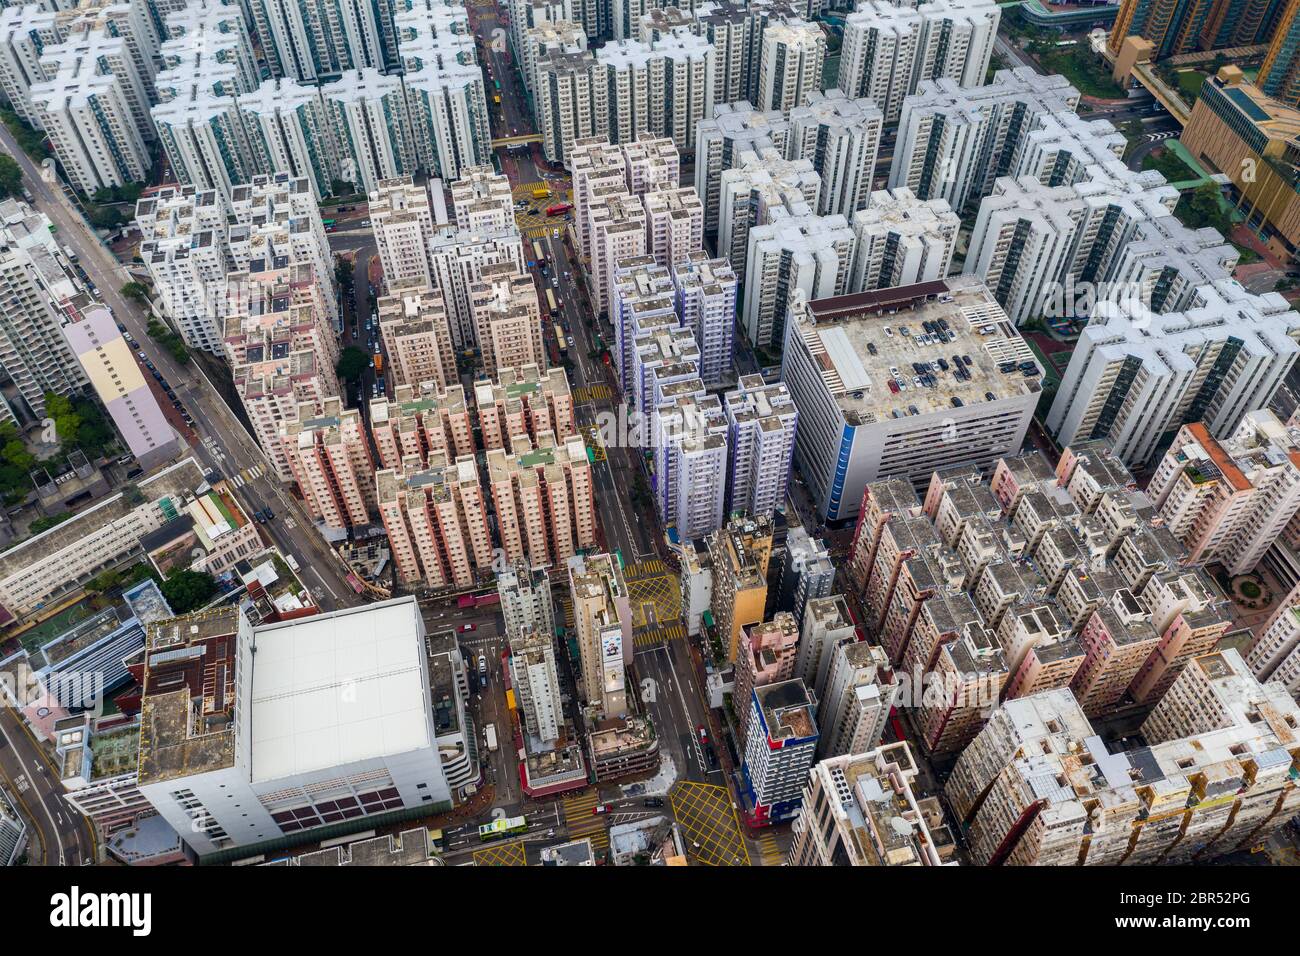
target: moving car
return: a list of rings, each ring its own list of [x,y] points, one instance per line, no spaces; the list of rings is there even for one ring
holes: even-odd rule
[[[706,730],[703,725],[698,725],[697,730],[699,738],[701,744],[706,745],[709,743],[709,738]]]
[[[643,802],[644,806],[650,808],[664,808],[665,802],[662,798],[656,797],[646,797]]]
[[[612,806],[608,804],[600,804],[592,808],[592,815],[601,815],[609,813],[613,810]]]

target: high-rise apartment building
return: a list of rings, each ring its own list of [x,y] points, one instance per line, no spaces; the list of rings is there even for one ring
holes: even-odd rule
[[[247,183],[235,185],[230,192],[227,240],[231,269],[253,272],[284,257],[290,262],[308,266],[321,292],[325,313],[335,330],[341,329],[335,292],[335,268],[318,203],[308,178],[292,176],[286,172],[256,175]]]
[[[497,585],[507,640],[513,640],[531,633],[555,635],[555,619],[550,576],[546,569],[532,569],[525,560],[516,560],[497,575]]]
[[[774,350],[785,341],[787,315],[793,302],[801,299],[807,301],[836,297],[848,293],[855,246],[855,235],[844,216],[836,214],[828,216],[805,215],[782,218],[750,228],[748,235],[741,322],[752,345]]]
[[[434,454],[453,462],[464,456],[473,456],[475,451],[472,404],[467,401],[462,385],[456,384],[441,392],[426,382],[419,385],[399,385],[394,387],[392,401],[383,395],[371,401],[369,408],[369,425],[382,468],[401,471],[407,459],[413,458],[422,467]]]
[[[633,652],[631,607],[620,564],[609,554],[598,554],[590,557],[575,556],[568,561],[569,584],[581,665],[581,692],[590,708],[607,718],[623,715],[627,710],[625,670]]]
[[[870,97],[883,112],[886,123],[898,122],[903,98],[916,91],[919,82],[946,77],[967,88],[982,85],[989,64],[1000,19],[1000,10],[988,0],[945,0],[897,6],[887,0],[867,0],[845,18],[843,46],[836,86],[852,98]]]
[[[574,210],[573,221],[581,256],[585,258],[592,256],[590,214],[595,197],[618,192],[626,182],[626,163],[623,150],[604,137],[590,136],[573,141],[569,163]]]
[[[788,858],[791,866],[942,866],[939,844],[912,788],[918,772],[907,742],[901,741],[866,751],[858,751],[824,759],[813,767],[802,799],[802,808],[792,827],[794,839]]]
[[[122,41],[98,31],[85,40],[56,46],[57,58],[50,52],[43,58],[49,79],[32,84],[26,93],[39,127],[46,133],[67,176],[77,188],[88,194],[146,180],[150,164],[146,143],[121,79],[112,72],[103,72],[101,56],[124,60],[128,54]]]
[[[958,214],[988,194],[997,177],[1011,174],[1025,136],[1037,127],[1041,116],[1075,111],[1080,93],[1061,75],[1041,75],[1026,67],[997,71],[988,85],[967,86],[947,77],[924,82],[902,102],[896,145],[888,179],[889,189],[909,188],[922,200],[944,198]]]
[[[819,753],[825,758],[845,754],[860,754],[880,746],[889,715],[899,697],[901,688],[882,647],[862,641],[840,643],[833,647],[824,693],[818,700]]]
[[[700,379],[695,377],[657,386],[651,420],[656,482],[655,496],[660,518],[665,526],[675,528],[680,539],[692,540],[715,531],[723,522],[728,456],[728,422],[717,395],[708,395]]]
[[[43,50],[60,42],[62,38],[62,23],[56,12],[36,3],[19,5],[8,5],[0,9],[0,91],[13,110],[29,125],[38,126],[40,118],[30,98],[31,85],[48,79],[40,61]]]
[[[593,203],[590,214],[591,246],[589,273],[597,309],[604,310],[610,307],[616,266],[621,260],[646,254],[647,233],[645,208],[640,198],[620,191],[598,199]]]
[[[381,180],[370,193],[368,209],[377,248],[386,282],[391,286],[398,283],[417,281],[427,286],[434,283],[429,259],[428,244],[433,235],[435,226],[433,207],[426,186],[415,184],[410,176]]]
[[[511,274],[521,272],[525,269],[522,238],[517,227],[475,233],[468,233],[450,226],[437,227],[428,245],[434,287],[442,292],[447,309],[454,344],[460,350],[469,350],[478,345],[471,290],[483,279],[484,269],[506,263],[512,265]]]
[[[747,800],[746,817],[751,826],[767,826],[785,821],[797,814],[802,802],[803,790],[815,758],[818,736],[815,714],[816,701],[799,678],[753,688],[748,704],[751,712],[741,771]]]
[[[481,352],[484,374],[494,379],[502,369],[534,365],[544,369],[547,364],[547,354],[542,339],[541,311],[536,286],[530,273],[515,270],[513,263],[499,263],[481,268],[479,281],[470,286],[469,293],[476,338]]]
[[[1086,656],[1069,685],[1085,713],[1098,718],[1109,714],[1118,705],[1142,666],[1149,658],[1161,636],[1152,624],[1150,612],[1128,589],[1120,589],[1112,596],[1110,601],[1095,609],[1078,635]]]
[[[883,114],[870,98],[850,98],[837,88],[824,92],[813,92],[807,96],[805,104],[790,112],[790,142],[787,153],[788,158],[809,158],[822,181],[816,211],[822,215],[838,213],[852,219],[853,212],[866,206],[873,187],[873,178],[883,126]]]
[[[724,99],[712,108],[711,116],[698,122],[695,149],[695,187],[705,207],[705,230],[710,233],[717,232],[720,203],[720,180],[722,171],[738,167],[742,153],[751,152],[756,154],[768,147],[782,156],[786,153],[790,124],[778,111],[756,111],[749,101]]]
[[[247,139],[251,165],[262,172],[289,171],[296,177],[308,177],[318,199],[333,193],[341,174],[339,151],[334,129],[317,88],[288,80],[267,79],[253,91],[237,96],[236,107]]]
[[[284,423],[281,434],[290,471],[301,493],[308,512],[330,535],[346,534],[369,526],[376,511],[375,472],[365,426],[359,410],[345,407],[339,397],[328,397],[319,410],[310,405],[301,407],[295,420]]]
[[[540,434],[550,432],[561,442],[577,434],[573,397],[563,368],[553,368],[544,372],[535,365],[526,365],[519,368],[503,368],[496,383],[484,380],[476,382],[474,396],[477,409],[481,445],[485,451],[508,448],[517,436],[524,436],[535,444]]]
[[[463,455],[453,460],[443,453],[431,451],[425,464],[414,456],[408,457],[400,471],[386,468],[376,474],[376,505],[386,531],[399,580],[408,586],[421,585],[432,588],[469,588],[480,578],[493,572],[493,554],[487,504],[473,455]]]
[[[483,71],[476,63],[462,63],[457,60],[437,66],[427,62],[422,68],[406,73],[402,80],[416,163],[431,175],[450,180],[463,176],[467,171],[490,163],[492,158],[491,136]]]
[[[816,695],[819,689],[824,693],[826,688],[835,647],[842,643],[858,641],[857,629],[846,599],[843,593],[810,599],[805,606],[800,638],[796,673]]]
[[[431,289],[419,278],[388,282],[388,295],[379,297],[377,304],[379,331],[388,360],[388,377],[394,386],[409,385],[418,387],[431,382],[436,391],[443,391],[457,382],[456,357],[445,300],[440,292]]]
[[[693,187],[684,187],[647,192],[643,198],[647,232],[646,254],[651,255],[661,265],[667,267],[703,249],[703,206]]]
[[[269,259],[251,258],[247,269],[229,274],[224,344],[236,387],[252,425],[255,435],[281,481],[294,481],[280,436],[282,425],[297,420],[304,404],[322,412],[325,399],[340,394],[336,368],[339,352],[338,339],[328,317],[327,300],[334,301],[332,289],[321,287],[310,263],[293,261],[286,253]]]
[[[631,40],[617,40],[606,44],[597,51],[592,69],[592,85],[598,84],[607,91],[607,132],[612,143],[632,143],[644,132],[671,139],[679,151],[690,151],[694,148],[696,124],[708,116],[714,101],[715,68],[713,46],[701,37],[688,34],[668,36],[650,44]]]
[[[771,556],[773,535],[771,515],[761,515],[731,518],[726,525],[706,538],[706,545],[712,569],[712,612],[728,661],[735,661],[740,636],[744,628],[763,621],[767,592],[767,570]]]
[[[459,179],[450,184],[456,227],[471,232],[479,232],[509,228],[515,225],[511,186],[507,177],[496,173],[492,165],[466,167]]]
[[[561,163],[568,167],[574,142],[585,138],[609,136],[608,121],[608,91],[595,74],[596,62],[592,51],[573,52],[555,49],[539,57],[536,68],[537,84],[533,99],[537,104],[537,122],[543,138],[543,154],[548,162]]]
[[[804,106],[814,94],[820,92],[826,52],[826,38],[819,25],[800,20],[771,22],[763,31],[760,46],[758,84],[752,92],[754,106],[761,111],[778,111],[789,118],[792,110]]]
[[[637,351],[643,336],[651,331],[673,335],[680,325],[672,276],[668,269],[648,255],[638,255],[618,260],[615,265],[609,313],[614,330],[613,356],[620,390],[623,394],[637,396],[637,407],[647,416],[652,408],[652,392],[638,373]]]
[[[822,182],[810,159],[788,160],[774,149],[765,147],[759,153],[747,151],[740,156],[737,167],[723,170],[719,177],[717,220],[717,247],[720,253],[728,257],[739,281],[743,283],[747,273],[750,229],[782,219],[812,220]]]
[[[959,218],[944,199],[921,200],[908,188],[900,187],[891,191],[881,190],[871,192],[864,208],[860,208],[852,214],[851,222],[856,241],[850,286],[855,293],[941,280],[948,275],[960,225]]]
[[[1294,696],[1300,688],[1300,598],[1300,587],[1295,587],[1287,594],[1258,632],[1245,658],[1256,678],[1262,681],[1280,681]]]
[[[1094,438],[1106,438],[1117,456],[1130,464],[1150,461],[1162,436],[1188,422],[1202,421],[1210,435],[1226,435],[1236,428],[1247,412],[1265,407],[1300,352],[1292,338],[1300,327],[1300,317],[1277,295],[1253,295],[1235,282],[1225,280],[1199,286],[1190,307],[1160,314],[1135,301],[1104,301],[1095,305],[1066,370],[1045,424],[1063,446]],[[1227,313],[1235,317],[1230,328],[1221,321]]]
[[[1255,81],[1261,91],[1293,108],[1300,107],[1300,15],[1300,5],[1291,0],[1282,7],[1273,27],[1269,48]]]
[[[748,701],[754,688],[790,679],[795,676],[799,631],[793,616],[786,612],[777,612],[769,622],[753,625],[742,630],[734,668],[733,701]],[[739,749],[744,750],[752,712],[747,707],[736,713]]]
[[[760,374],[740,376],[737,390],[725,393],[724,404],[727,422],[727,440],[731,457],[727,480],[727,514],[760,514],[784,509],[794,448],[798,412],[785,384],[781,382],[766,384]]]
[[[836,570],[825,540],[813,538],[800,523],[790,528],[786,536],[780,586],[776,596],[777,606],[790,611],[802,628],[807,606],[812,599],[828,597],[834,592]],[[809,685],[816,691],[816,684],[810,680]]]
[[[535,95],[541,87],[539,64],[551,53],[580,56],[588,50],[588,37],[581,24],[570,21],[542,22],[523,31],[518,52],[521,72],[526,89]]]
[[[541,432],[534,443],[525,436],[515,436],[510,449],[497,448],[486,453],[487,485],[494,507],[499,539],[506,558],[512,561],[525,557],[534,568],[557,567],[579,552],[596,544],[596,518],[593,471],[580,435],[558,440],[549,432]]]
[[[973,861],[980,865],[1166,865],[1208,860],[1265,839],[1292,814],[1299,798],[1287,782],[1293,762],[1281,742],[1292,739],[1300,712],[1280,684],[1259,685],[1234,649],[1194,659],[1143,727],[1144,746],[1112,753],[1068,690],[1059,689],[1004,703],[958,760],[945,788],[949,804],[968,836]],[[1079,754],[1087,754],[1098,771],[1094,778],[1071,772]],[[1046,791],[1030,781],[1056,781]]]
[[[730,375],[734,351],[734,333],[738,286],[737,280],[729,262],[724,258],[710,258],[708,252],[698,249],[670,264],[676,296],[676,307],[682,325],[692,332],[700,352],[699,375],[706,386],[718,385]]]
[[[358,191],[369,193],[375,191],[383,181],[414,174],[419,161],[410,120],[403,76],[382,74],[372,67],[349,70],[339,79],[321,87],[321,95],[337,141],[340,145],[340,176]]]
[[[1222,441],[1215,439],[1201,422],[1182,426],[1155,470],[1147,491],[1163,523],[1187,548],[1190,561],[1221,564],[1231,576],[1252,572],[1300,508],[1300,430],[1283,425],[1270,410],[1249,411]]]
[[[14,386],[14,392],[0,399],[0,419],[15,422],[45,417],[45,394],[50,393],[69,396],[85,388],[87,376],[60,328],[74,299],[85,303],[85,294],[72,277],[72,266],[64,262],[49,219],[20,200],[0,200],[0,315],[0,362]]]
[[[529,630],[509,639],[511,684],[517,695],[525,729],[529,735],[546,744],[559,738],[564,725],[564,716],[559,682],[555,659],[555,638],[552,630]],[[549,590],[546,596],[549,603]]]

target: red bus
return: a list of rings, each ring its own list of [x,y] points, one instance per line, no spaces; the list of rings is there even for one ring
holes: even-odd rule
[[[546,216],[556,216],[567,212],[572,209],[572,205],[568,203],[557,203],[546,208]]]

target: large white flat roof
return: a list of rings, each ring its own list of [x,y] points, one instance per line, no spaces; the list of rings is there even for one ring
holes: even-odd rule
[[[431,746],[429,703],[425,695],[424,656],[415,599],[388,602],[256,629],[248,718],[251,722],[251,782],[274,780]]]

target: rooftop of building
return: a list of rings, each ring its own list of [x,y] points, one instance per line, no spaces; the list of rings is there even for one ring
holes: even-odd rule
[[[766,514],[734,518],[708,538],[715,571],[721,562],[725,562],[737,590],[766,585],[766,567],[772,544],[772,521]]]
[[[152,505],[162,508],[164,512],[179,509],[185,500],[204,482],[203,474],[194,458],[187,458],[154,475],[123,487],[122,491],[95,504],[53,527],[16,544],[0,555],[0,578],[5,578],[102,532],[140,507]]]
[[[971,277],[957,277],[927,283],[816,300],[792,309],[793,334],[802,336],[827,386],[850,424],[869,424],[908,415],[950,411],[955,403],[973,404],[1039,393],[1041,378],[1025,376],[1018,363],[1032,363],[1039,376],[1042,372],[1031,350],[984,284]],[[935,385],[918,384],[917,364],[927,364]]]
[[[813,698],[801,679],[796,678],[756,687],[753,691],[766,731],[769,741],[790,744],[816,738],[817,733]]]
[[[1300,332],[1300,317],[1279,293],[1252,294],[1234,280],[1226,279],[1197,287],[1196,303],[1182,311],[1157,314],[1133,299],[1097,302],[1079,343],[1083,346],[1093,345],[1108,359],[1120,360],[1129,355],[1142,359],[1148,374],[1190,374],[1196,365],[1188,353],[1231,337],[1240,341],[1249,354],[1282,355],[1300,353],[1293,336]]]
[[[599,761],[620,755],[645,749],[655,744],[656,738],[653,728],[649,722],[640,718],[629,717],[625,718],[608,718],[597,722],[588,733],[588,741],[594,760]]]
[[[401,470],[383,469],[376,472],[376,490],[378,502],[391,502],[404,495],[427,496],[438,502],[450,498],[453,486],[463,483],[478,485],[478,472],[474,457],[465,455],[450,463],[441,453],[430,453],[427,464],[421,467],[419,460],[413,456],[405,459]]]
[[[252,635],[250,699],[241,712],[249,724],[251,782],[271,781],[387,756],[412,752],[430,746],[426,663],[419,639],[422,629],[417,601],[411,597],[260,627]]]
[[[397,834],[386,834],[288,857],[264,865],[270,866],[402,866],[429,865],[435,858],[428,829],[424,827],[416,827]]]
[[[962,112],[969,121],[980,122],[978,109],[992,102],[1024,102],[1033,105],[1039,113],[1075,109],[1080,99],[1079,91],[1072,86],[1067,78],[1058,74],[1043,75],[1028,67],[997,70],[988,84],[965,88],[954,79],[946,77],[920,82],[916,93],[906,98],[904,109],[926,111],[958,110],[957,122],[962,121]]]
[[[1265,475],[1277,469],[1300,468],[1300,427],[1284,425],[1268,408],[1248,413],[1234,432],[1222,440],[1216,440],[1201,422],[1185,426],[1189,440],[1180,447],[1170,449],[1176,460],[1184,464],[1183,473],[1193,484],[1222,481],[1235,491],[1243,491],[1254,487],[1263,481]]]
[[[908,744],[900,742],[882,747],[869,753],[832,758],[819,767],[831,776],[841,800],[831,800],[832,812],[843,816],[848,834],[853,842],[854,855],[863,865],[882,866],[920,865],[932,851],[932,838],[911,786],[917,772]]]
[[[430,700],[434,732],[437,737],[443,737],[461,731],[461,709],[458,705],[459,690],[458,671],[463,668],[460,649],[455,630],[448,628],[429,633],[426,637],[424,647],[429,678]]]
[[[595,858],[590,838],[583,838],[560,844],[543,848],[541,852],[541,866],[595,866]]]
[[[140,784],[164,782],[235,766],[236,663],[238,634],[243,620],[238,608],[224,607],[213,611],[197,612],[149,625],[144,649],[138,775]]]

